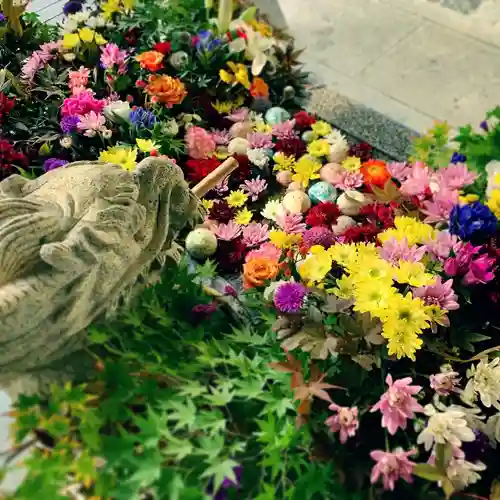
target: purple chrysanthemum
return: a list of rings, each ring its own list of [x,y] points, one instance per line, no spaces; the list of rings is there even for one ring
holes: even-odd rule
[[[59,159],[57,158],[49,158],[44,162],[43,167],[45,172],[49,172],[50,171],[68,164],[68,161]]]
[[[301,309],[303,305],[304,299],[307,294],[307,290],[305,286],[299,283],[287,282],[288,283],[281,284],[274,293],[274,304],[279,311],[283,313],[298,313]]]
[[[77,116],[66,116],[61,119],[60,124],[61,130],[66,134],[68,134],[76,130],[77,126],[80,121],[79,117]]]
[[[316,226],[303,232],[303,242],[306,247],[311,248],[312,246],[319,245],[323,246],[324,248],[328,248],[334,244],[335,240],[335,235],[331,230],[326,227],[322,226]]]

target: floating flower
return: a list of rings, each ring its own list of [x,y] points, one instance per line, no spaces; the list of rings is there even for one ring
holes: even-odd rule
[[[257,249],[253,250],[248,253],[245,260],[248,261],[255,257],[264,257],[270,260],[275,261],[279,261],[283,251],[271,243],[267,242],[263,244]]]
[[[250,223],[252,219],[253,215],[253,212],[251,211],[246,207],[237,212],[234,218],[234,221],[238,224],[242,225],[246,225]]]
[[[479,398],[482,404],[488,408],[492,406],[500,411],[500,358],[494,358],[491,362],[485,357],[477,363],[467,370],[468,382],[461,396],[463,400],[469,404],[472,404]]]
[[[454,292],[452,287],[453,285],[453,280],[449,280],[443,283],[441,276],[436,276],[433,284],[426,286],[422,286],[418,288],[414,288],[412,291],[413,296],[419,298],[427,305],[435,305],[445,310],[455,310],[459,308],[458,297]]]
[[[126,170],[131,171],[135,169],[136,165],[137,154],[138,152],[136,148],[134,148],[123,146],[116,146],[100,153],[99,159],[102,161],[122,166]]]
[[[243,241],[248,247],[253,247],[258,245],[268,240],[269,236],[269,225],[262,223],[251,222],[242,229]]]
[[[247,151],[247,155],[250,162],[262,169],[262,168],[266,167],[269,162],[269,154],[267,149],[259,148],[254,149],[250,149]]]
[[[339,208],[335,203],[331,202],[322,202],[312,207],[307,214],[306,219],[306,223],[311,226],[330,226],[335,223],[341,212]]]
[[[378,160],[368,160],[370,161],[364,162],[360,170],[363,176],[365,184],[374,185],[378,187],[383,188],[386,182],[390,179],[390,175],[386,168],[384,161]]]
[[[242,229],[240,225],[230,220],[227,224],[219,224],[212,229],[212,230],[219,240],[231,241],[241,235]]]
[[[272,140],[272,135],[268,133],[255,132],[250,134],[249,134],[247,138],[249,142],[252,149],[258,148],[271,149],[275,146]]]
[[[223,69],[220,70],[219,73],[220,80],[228,84],[235,85],[239,83],[248,89],[251,87],[248,74],[248,69],[244,64],[236,63],[230,61],[227,63],[230,70],[230,72]]]
[[[320,137],[326,136],[332,132],[332,126],[328,123],[324,121],[317,121],[311,125],[311,127],[312,131],[318,136],[322,136]]]
[[[337,413],[334,415],[329,417],[325,420],[325,424],[329,427],[331,432],[339,432],[339,438],[341,443],[344,444],[349,438],[354,436],[359,428],[358,411],[358,407],[342,407],[334,403],[333,403],[327,408]],[[276,302],[276,292],[275,294],[275,304]],[[280,288],[284,286],[282,284]]]
[[[163,68],[163,64],[164,54],[155,50],[144,52],[135,57],[135,60],[140,63],[141,68],[146,69],[152,72],[155,72]]]
[[[261,215],[265,218],[273,221],[277,221],[276,220],[278,214],[283,212],[284,210],[280,201],[278,200],[271,200],[266,203],[265,208],[261,211]]]
[[[344,191],[349,191],[361,187],[364,181],[363,175],[359,172],[355,172],[345,171],[346,172],[341,172],[338,178],[334,184],[335,187]]]
[[[269,87],[263,79],[259,77],[254,77],[251,84],[250,89],[250,93],[253,97],[258,98],[269,98]]]
[[[294,168],[295,173],[292,177],[293,181],[301,183],[304,188],[308,187],[311,180],[317,179],[321,178],[320,177],[319,171],[323,165],[310,157],[306,156],[302,156],[297,162]]]
[[[294,156],[287,156],[282,152],[278,152],[273,156],[273,160],[275,164],[272,171],[292,171],[295,165],[296,161]]]
[[[215,152],[216,146],[211,134],[201,127],[193,126],[187,130],[185,139],[189,156],[196,159],[200,159],[210,157]]]
[[[383,245],[378,250],[381,257],[385,260],[397,266],[400,260],[412,262],[417,262],[421,261],[425,254],[427,249],[425,246],[418,247],[417,245],[409,246],[406,237],[399,241],[393,238],[384,241]]]
[[[394,280],[399,283],[402,284],[406,283],[414,287],[423,287],[431,284],[435,282],[436,278],[434,275],[425,272],[425,266],[420,262],[412,262],[404,260],[400,260],[397,267],[394,270]]]
[[[291,139],[298,137],[295,131],[295,122],[292,120],[287,120],[280,123],[276,124],[272,126],[272,135],[276,137],[278,140]]]
[[[415,416],[415,412],[423,412],[424,408],[418,403],[414,396],[419,393],[422,388],[421,386],[411,385],[412,379],[408,377],[394,381],[389,373],[386,378],[386,382],[389,387],[370,411],[372,412],[379,411],[382,413],[382,427],[386,428],[391,435],[394,435],[398,429],[406,429],[408,419],[413,419]]]
[[[303,306],[305,298],[307,294],[307,290],[305,286],[299,283],[289,282],[281,284],[274,293],[274,303],[278,311],[282,313],[298,313]]]
[[[360,159],[354,156],[351,156],[346,158],[346,159],[342,161],[341,165],[343,169],[349,172],[359,172],[361,168],[362,164]]]
[[[240,185],[240,189],[244,192],[247,193],[251,201],[257,201],[261,193],[264,192],[267,187],[267,182],[265,179],[261,179],[259,175],[256,179],[248,180],[244,181],[244,183]]]
[[[305,249],[309,249],[314,246],[319,245],[326,249],[330,248],[334,244],[335,238],[334,234],[329,228],[322,226],[316,226],[306,230],[302,232],[303,241],[303,245]]]
[[[317,121],[315,117],[307,112],[308,111],[301,110],[294,115],[295,125],[297,129],[302,130],[309,128]]]
[[[307,226],[303,221],[303,214],[289,214],[285,212],[281,212],[276,215],[275,221],[281,230],[287,233],[302,233],[306,230]]]
[[[452,370],[447,367],[442,367],[442,371],[440,373],[431,375],[430,378],[430,386],[438,395],[443,396],[447,396],[453,393],[459,393],[458,385],[460,381],[460,378],[458,373]]]
[[[370,480],[372,484],[376,483],[382,477],[384,489],[394,491],[396,481],[402,478],[408,483],[412,483],[412,474],[415,463],[410,461],[409,457],[416,454],[415,448],[406,452],[399,448],[392,452],[388,452],[380,450],[375,450],[370,453],[371,458],[377,462],[372,470]]]
[[[152,140],[148,139],[144,139],[136,138],[136,143],[140,151],[144,153],[151,153],[151,152],[156,150],[157,148],[157,144]]]
[[[213,158],[193,159],[189,159],[186,163],[188,173],[188,177],[190,181],[195,182],[199,182],[203,179],[210,173],[214,171],[221,163],[217,158],[211,157]]]
[[[304,141],[297,137],[288,138],[279,140],[275,145],[275,150],[282,153],[286,156],[291,156],[297,159],[306,153],[307,149],[306,145]]]
[[[309,154],[315,157],[319,158],[328,156],[330,150],[330,146],[328,142],[324,139],[318,139],[313,141],[309,144],[307,149]]]
[[[246,203],[248,199],[248,195],[243,192],[244,191],[238,190],[236,191],[231,191],[230,193],[225,199],[230,207],[241,207]]]
[[[283,231],[272,230],[269,235],[270,242],[278,248],[282,249],[286,249],[290,248],[301,241],[301,234],[288,234]]]
[[[230,207],[226,200],[216,200],[213,204],[212,208],[209,211],[209,215],[210,219],[220,222],[228,223],[234,216],[236,212],[235,208]]]
[[[169,108],[176,104],[179,104],[183,101],[187,94],[184,84],[178,79],[173,78],[167,75],[151,75],[149,78],[149,82],[145,88],[146,92],[157,102],[167,105]]]
[[[100,100],[95,98],[90,90],[87,90],[76,95],[65,99],[61,109],[61,116],[63,117],[79,115],[80,116],[86,115],[92,111],[97,114],[102,113],[106,103],[104,100]]]
[[[453,209],[450,216],[450,233],[458,235],[463,241],[476,240],[484,240],[488,237],[493,235],[496,231],[497,221],[496,217],[488,207],[479,202],[468,205],[456,205]]]
[[[243,265],[243,285],[245,289],[264,286],[266,281],[274,279],[278,275],[279,271],[278,262],[265,257],[254,256]]]

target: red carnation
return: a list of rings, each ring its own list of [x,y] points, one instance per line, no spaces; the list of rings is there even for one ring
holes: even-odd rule
[[[17,151],[13,148],[12,144],[6,140],[0,139],[0,179],[5,178],[14,173],[18,173],[17,167],[27,168],[29,164],[28,158],[22,153]]]
[[[239,271],[245,257],[247,249],[246,245],[243,242],[241,237],[228,241],[218,240],[217,252],[214,256],[219,268],[222,272],[231,273]]]
[[[386,229],[394,226],[394,218],[395,216],[393,207],[384,204],[377,203],[373,204],[367,205],[360,209],[360,214],[366,217],[369,222],[375,224],[379,227]]]
[[[346,230],[342,235],[342,241],[345,243],[368,242],[377,242],[377,236],[382,230],[373,223],[369,223],[358,226],[352,226],[346,229]]]
[[[171,48],[171,43],[167,41],[163,42],[160,42],[156,43],[153,47],[153,49],[165,55],[170,53],[172,49]]]
[[[199,182],[203,179],[220,165],[220,161],[215,158],[207,158],[203,159],[190,159],[186,162],[186,166],[188,170],[188,179],[193,182]]]
[[[297,159],[306,153],[307,149],[306,143],[299,138],[293,137],[280,140],[276,143],[275,148],[276,151],[281,152],[287,156],[293,156]]]
[[[369,144],[365,143],[353,144],[349,149],[348,156],[354,156],[360,158],[361,161],[364,162],[368,161],[371,157],[373,149]]]
[[[303,130],[309,128],[317,121],[315,117],[307,112],[303,110],[301,110],[294,115],[295,123],[295,127],[300,130]]]
[[[341,212],[336,204],[332,202],[324,202],[318,204],[311,208],[307,214],[305,221],[309,225],[313,227],[320,226],[330,226],[335,223],[337,219]]]
[[[226,223],[234,217],[236,212],[235,208],[229,206],[226,200],[218,200],[214,202],[212,207],[209,211],[209,218],[218,222],[222,223]]]
[[[10,99],[2,92],[0,92],[0,123],[2,123],[13,108],[15,103],[15,99]]]

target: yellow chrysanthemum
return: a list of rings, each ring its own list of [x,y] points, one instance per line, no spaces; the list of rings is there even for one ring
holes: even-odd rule
[[[313,246],[310,250],[310,254],[302,261],[297,264],[297,270],[302,280],[306,282],[308,286],[320,286],[322,282],[331,269],[332,265],[332,259],[328,251],[324,247],[317,245],[319,246]]]
[[[345,267],[350,268],[355,266],[358,260],[358,252],[354,244],[336,244],[331,246],[328,251],[332,259],[338,264]]]
[[[79,45],[80,41],[80,37],[75,33],[68,33],[63,36],[62,43],[62,45],[63,49],[70,50],[74,48]]]
[[[338,279],[336,283],[336,287],[332,290],[335,295],[339,298],[344,299],[350,299],[354,296],[355,287],[354,282],[351,276],[347,275],[343,275],[340,279]]]
[[[490,196],[486,204],[494,214],[496,217],[500,219],[500,189],[496,189],[492,191]]]
[[[258,132],[267,133],[271,133],[272,131],[272,126],[268,124],[263,121],[259,121],[254,124],[253,129]]]
[[[114,14],[120,12],[120,0],[106,0],[108,1],[104,2],[100,5],[101,11],[105,19],[110,20]]]
[[[229,114],[234,108],[234,103],[231,101],[219,101],[217,100],[216,102],[211,104],[214,109],[220,114]]]
[[[273,157],[275,164],[273,168],[274,171],[292,171],[296,163],[294,156],[288,156],[281,152],[277,152]]]
[[[227,202],[230,207],[241,207],[246,203],[248,199],[248,195],[242,191],[240,190],[236,190],[238,191],[233,191],[225,198]]]
[[[377,282],[381,286],[388,286],[392,285],[394,271],[392,266],[386,261],[378,257],[360,257],[358,253],[358,260],[355,266],[351,265],[346,266],[353,277],[356,283],[360,284],[368,282]]]
[[[422,263],[405,261],[401,260],[399,263],[399,267],[394,268],[394,280],[402,284],[406,283],[415,287],[427,286],[435,282],[435,276],[425,272],[425,267]]]
[[[361,161],[358,157],[354,157],[353,156],[346,158],[341,164],[341,166],[346,170],[352,172],[356,172],[360,170],[361,166],[362,166]]]
[[[271,230],[269,236],[270,242],[274,244],[277,247],[281,249],[286,249],[290,248],[300,242],[302,238],[300,234],[289,234],[283,231],[275,230]]]
[[[132,148],[127,146],[116,146],[100,153],[99,159],[102,161],[111,163],[119,165],[126,170],[130,171],[135,170],[138,151],[136,148]]]
[[[330,152],[330,146],[328,142],[324,139],[318,139],[311,142],[308,146],[308,153],[318,158],[327,156]]]
[[[414,361],[416,360],[415,353],[422,347],[423,343],[422,339],[415,333],[410,331],[403,331],[405,330],[396,332],[388,337],[386,332],[382,335],[389,340],[387,346],[388,350],[388,354],[392,356],[395,355],[399,359],[407,357]]]
[[[296,182],[300,182],[304,188],[308,187],[311,180],[320,178],[319,171],[323,165],[312,158],[304,154],[297,162],[294,167],[295,174],[292,176],[292,180]]]
[[[394,221],[395,227],[387,230],[378,235],[378,238],[381,243],[393,238],[400,242],[405,237],[409,246],[419,244],[423,244],[427,241],[434,239],[436,232],[430,225],[423,223],[411,217],[403,216],[397,216]]]
[[[243,64],[239,63],[237,64],[231,61],[227,63],[231,71],[232,72],[222,69],[219,72],[219,79],[225,83],[234,85],[238,83],[242,85],[248,90],[251,86],[248,73],[248,68]]]
[[[149,153],[157,148],[157,147],[156,143],[152,140],[142,139],[137,138],[136,141],[138,147],[139,147],[140,151],[145,153]]]
[[[245,207],[237,212],[234,218],[234,222],[241,225],[246,225],[250,223],[252,219],[253,215],[253,212],[249,210],[249,209]]]
[[[202,199],[202,204],[207,211],[211,210],[214,204],[214,200]]]
[[[316,123],[312,124],[311,128],[314,133],[318,136],[322,137],[328,135],[333,130],[331,125],[328,123],[324,121],[317,121]]]
[[[369,313],[373,317],[380,317],[388,307],[395,293],[397,293],[395,289],[386,283],[382,283],[375,279],[355,284],[353,295],[355,299],[354,310],[363,313]]]

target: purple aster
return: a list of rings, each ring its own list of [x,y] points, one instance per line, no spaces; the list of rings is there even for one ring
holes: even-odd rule
[[[307,294],[307,290],[305,286],[299,283],[287,282],[288,283],[281,284],[274,293],[274,304],[279,311],[283,313],[298,313],[301,309],[303,305],[304,299]]]
[[[2,22],[6,20],[6,16],[1,12],[0,13],[0,22]]]
[[[45,172],[49,172],[50,171],[68,164],[68,161],[59,159],[57,158],[49,158],[44,162],[43,167]]]
[[[60,123],[60,127],[62,131],[66,134],[68,134],[76,130],[77,126],[80,121],[79,117],[77,116],[66,116],[61,119]]]

